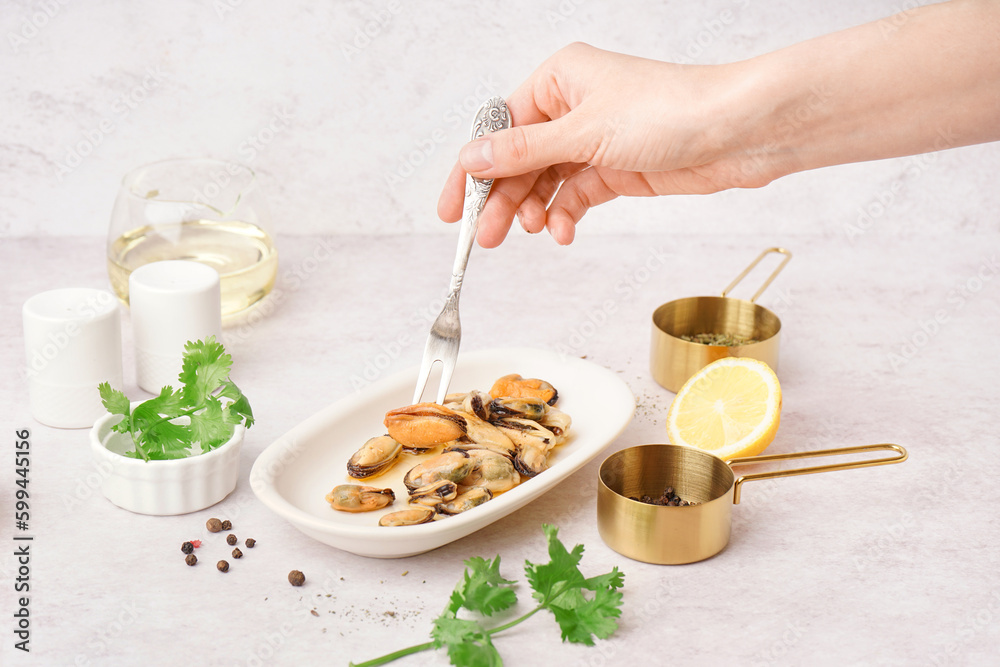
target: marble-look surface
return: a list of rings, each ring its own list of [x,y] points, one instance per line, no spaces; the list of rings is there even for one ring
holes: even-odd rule
[[[352,383],[418,363],[424,330],[445,285],[454,243],[453,235],[282,237],[279,295],[254,321],[225,329],[226,342],[235,359],[235,378],[251,398],[259,421],[247,435],[237,490],[216,507],[186,516],[161,518],[129,514],[101,497],[84,430],[56,430],[33,423],[26,403],[19,307],[35,291],[66,285],[107,287],[100,236],[9,239],[0,246],[4,286],[0,338],[5,381],[0,387],[5,436],[22,427],[32,432],[32,654],[14,651],[11,625],[13,475],[7,467],[0,488],[2,614],[7,618],[0,650],[3,665],[344,665],[424,640],[469,556],[503,554],[503,573],[523,582],[522,562],[546,560],[540,524],[555,520],[567,544],[585,543],[584,572],[597,573],[618,565],[627,575],[620,630],[592,648],[562,644],[553,621],[542,614],[495,639],[508,665],[676,664],[681,665],[994,665],[1000,642],[1000,553],[998,545],[997,375],[996,332],[1000,327],[1000,233],[904,233],[877,227],[854,241],[814,226],[811,233],[763,235],[750,240],[694,235],[586,237],[563,249],[546,238],[517,237],[494,251],[475,251],[463,299],[464,349],[525,345],[579,354],[620,374],[636,395],[637,416],[607,453],[635,444],[664,441],[664,416],[673,395],[654,384],[647,371],[650,312],[664,300],[717,292],[767,244],[788,245],[796,256],[761,301],[780,315],[784,324],[780,372],[785,402],[781,426],[770,453],[889,441],[907,446],[911,459],[901,465],[749,484],[735,512],[730,547],[711,560],[685,566],[656,566],[630,561],[603,545],[595,526],[596,473],[601,456],[539,500],[473,535],[429,553],[401,560],[370,560],[329,548],[301,534],[256,501],[247,482],[253,459],[293,425],[353,390]],[[259,544],[223,576],[211,565],[230,551],[203,527],[208,516],[230,518],[239,537],[255,537]],[[189,538],[206,539],[196,568],[185,566],[178,545]],[[422,654],[399,665],[445,665],[444,654]],[[293,567],[307,573],[307,586],[292,589],[284,578]],[[126,381],[136,397],[131,352],[126,352]],[[999,210],[982,207],[979,221],[994,225]],[[530,592],[522,584],[520,610],[526,610]]]
[[[468,132],[472,112],[490,94],[508,95],[548,56],[574,40],[647,58],[707,64],[746,59],[815,36],[885,17],[924,0],[761,1],[757,0],[635,0],[626,3],[589,0],[518,0],[503,3],[446,1],[360,0],[333,2],[241,0],[0,1],[0,236],[104,234],[119,181],[134,166],[172,157],[204,155],[247,163],[258,172],[270,199],[275,229],[280,235],[432,233],[440,230],[434,211],[439,188]],[[622,202],[590,214],[579,233],[618,233],[622,228],[677,233],[692,228],[719,235],[806,231],[817,218],[829,229],[847,233],[847,225],[899,223],[909,227],[933,226],[944,232],[997,229],[996,220],[977,216],[980,206],[1000,207],[994,175],[1000,170],[1000,149],[990,146],[959,149],[927,158],[890,160],[791,176],[764,190]]]

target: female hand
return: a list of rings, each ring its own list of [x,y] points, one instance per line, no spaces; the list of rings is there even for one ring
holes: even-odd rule
[[[644,196],[686,193],[709,193],[732,187],[758,187],[773,179],[765,170],[747,169],[740,154],[723,149],[732,144],[733,124],[727,121],[726,99],[738,93],[739,66],[685,66],[653,61],[605,51],[582,44],[569,45],[550,58],[507,100],[515,127],[465,145],[440,198],[438,209],[441,218],[452,223],[461,218],[466,172],[481,178],[497,178],[480,220],[478,239],[483,247],[496,247],[505,237],[516,214],[526,231],[536,234],[546,227],[557,242],[565,245],[573,241],[575,225],[589,208],[623,195]]]
[[[996,35],[1000,34],[1000,3],[993,0],[956,0],[910,9],[892,17],[814,39],[738,63],[709,66],[687,66],[640,59],[574,43],[552,56],[507,100],[515,126],[465,145],[437,204],[440,218],[452,222],[461,218],[465,174],[497,179],[481,217],[478,240],[484,248],[500,245],[516,215],[530,234],[546,228],[560,245],[573,241],[575,226],[589,208],[623,195],[701,194],[736,187],[760,187],[785,174],[831,165],[909,155],[1000,139],[1000,58],[996,58]]]

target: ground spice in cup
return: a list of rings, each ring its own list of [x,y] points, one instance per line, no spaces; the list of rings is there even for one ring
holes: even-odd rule
[[[759,342],[758,340],[748,337],[731,334],[707,333],[699,333],[697,334],[685,334],[680,336],[681,339],[690,342],[707,345],[732,347],[753,344]]]
[[[700,504],[696,502],[692,502],[682,499],[675,491],[673,487],[668,486],[659,497],[652,497],[645,494],[640,497],[630,497],[630,499],[647,504],[662,506],[690,506]]]

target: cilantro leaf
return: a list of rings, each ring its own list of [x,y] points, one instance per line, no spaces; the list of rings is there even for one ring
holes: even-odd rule
[[[233,424],[228,422],[223,415],[223,411],[220,401],[213,397],[207,397],[205,401],[204,410],[190,414],[190,427],[191,437],[194,442],[200,444],[203,452],[207,452],[216,447],[226,442],[233,434]]]
[[[183,397],[186,404],[191,407],[200,405],[210,393],[219,388],[228,377],[232,364],[232,359],[221,343],[216,341],[214,335],[203,341],[190,341],[186,344],[182,367],[179,377],[184,386]]]
[[[512,606],[516,603],[516,593],[509,587],[516,582],[502,578],[499,571],[500,557],[498,556],[492,561],[475,556],[465,561],[467,567],[464,576],[452,596],[453,603],[457,594],[461,595],[462,601],[461,606],[471,611],[479,612],[488,616]]]
[[[622,594],[613,588],[603,587],[595,590],[592,598],[587,598],[580,589],[572,589],[549,607],[560,627],[563,640],[592,646],[594,642],[592,636],[606,638],[612,635],[617,628],[617,619],[621,613]]]
[[[524,615],[497,627],[486,629],[477,621],[457,618],[458,611],[463,608],[486,615],[508,608],[516,602],[515,593],[510,587],[514,582],[504,579],[499,573],[500,557],[491,560],[475,557],[467,560],[464,575],[450,596],[445,610],[434,622],[431,642],[408,647],[362,663],[351,663],[352,667],[376,667],[405,656],[435,648],[446,648],[452,664],[461,667],[499,667],[503,663],[490,637],[524,621],[543,609],[551,611],[559,625],[563,641],[594,645],[594,637],[606,639],[617,630],[623,596],[618,590],[624,584],[624,575],[615,567],[611,572],[585,579],[578,568],[583,552],[582,544],[568,550],[558,539],[558,531],[554,526],[542,525],[548,541],[550,562],[541,566],[525,561],[525,571],[539,605]]]
[[[571,552],[557,539],[558,529],[550,525],[543,525],[548,541],[550,563],[536,566],[526,561],[525,569],[528,580],[541,607],[551,611],[560,627],[563,641],[593,645],[593,636],[608,638],[617,628],[617,619],[621,613],[622,596],[617,589],[623,586],[624,576],[616,567],[609,573],[585,579],[578,567],[584,550],[582,545],[576,545]]]
[[[503,664],[499,654],[492,642],[489,635],[477,621],[459,619],[446,613],[434,620],[434,628],[431,633],[434,648],[447,648],[451,662],[458,667],[499,667]]]
[[[112,430],[119,433],[129,433],[131,417],[131,408],[129,400],[123,392],[112,388],[108,382],[103,382],[98,385],[98,389],[103,405],[110,414],[115,415],[122,415],[124,418],[113,427]]]
[[[242,423],[248,428],[255,422],[248,400],[229,376],[233,359],[213,336],[203,341],[189,341],[186,345],[179,379],[183,385],[178,391],[166,385],[158,395],[131,408],[127,396],[104,383],[98,386],[102,401],[110,413],[124,415],[122,421],[112,427],[114,431],[131,435],[135,450],[126,455],[147,460],[161,460],[182,458],[193,454],[192,448],[196,443],[204,454],[232,438],[235,425]]]
[[[558,529],[546,523],[543,528],[548,541],[549,563],[542,565],[535,565],[526,560],[525,570],[529,583],[534,592],[532,596],[544,606],[563,590],[582,587],[584,579],[577,566],[581,559],[584,549],[582,545],[576,545],[572,551],[567,551],[565,547],[557,538]]]

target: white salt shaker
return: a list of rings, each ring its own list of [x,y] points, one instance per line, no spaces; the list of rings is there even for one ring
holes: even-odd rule
[[[137,384],[146,391],[158,394],[164,385],[178,388],[185,343],[214,336],[221,341],[221,295],[219,273],[211,267],[197,262],[182,260],[167,260],[144,265],[134,270],[129,279],[129,299],[136,358]]]
[[[25,302],[22,310],[27,362],[27,373],[30,405],[33,417],[42,424],[62,428],[76,428],[89,427],[105,412],[97,387],[99,383],[107,381],[118,390],[123,388],[122,364],[121,321],[118,300],[108,291],[86,288],[66,288],[52,290],[34,295]]]

